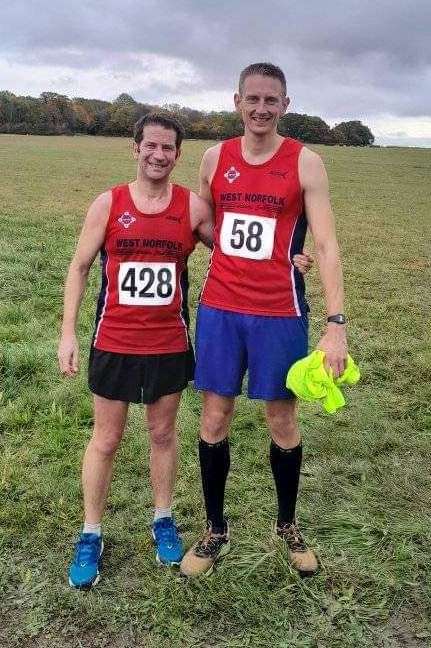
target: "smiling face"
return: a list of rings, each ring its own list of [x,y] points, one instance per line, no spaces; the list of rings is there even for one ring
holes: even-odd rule
[[[153,181],[160,181],[168,178],[179,156],[180,152],[176,145],[176,134],[175,130],[165,128],[157,124],[149,124],[143,127],[143,137],[139,144],[134,143],[134,153],[138,163],[139,174],[143,177]]]
[[[236,93],[234,98],[236,110],[241,114],[245,129],[255,135],[262,136],[275,133],[277,129],[277,125],[279,120],[285,112],[289,103],[289,99],[283,91],[283,87],[279,79],[270,76],[257,74],[248,76],[245,79],[242,86],[241,93]]]

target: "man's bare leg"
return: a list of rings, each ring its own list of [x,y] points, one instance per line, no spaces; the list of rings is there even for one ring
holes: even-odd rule
[[[100,524],[105,508],[107,496],[112,478],[113,465],[115,454],[123,436],[128,410],[128,403],[107,399],[94,394],[94,428],[92,437],[87,447],[84,457],[82,469],[82,481],[84,497],[85,521],[90,524]]]
[[[233,416],[235,402],[235,398],[229,397],[221,396],[212,392],[203,392],[203,399],[201,421],[201,427],[200,434],[201,438],[208,443],[214,444],[222,441],[228,436],[229,426]]]
[[[177,459],[177,443],[176,420],[181,394],[180,392],[161,397],[154,403],[147,406],[147,420],[150,438],[151,451],[150,458],[150,471],[155,511],[152,529],[156,552],[156,560],[160,563],[167,565],[179,564],[184,553],[182,541],[174,520],[171,509],[176,475]]]
[[[80,589],[88,589],[97,584],[100,578],[100,561],[103,550],[103,541],[101,533],[101,521],[105,508],[106,500],[112,477],[113,463],[116,451],[123,435],[128,409],[128,403],[107,399],[94,395],[94,428],[92,437],[85,452],[82,469],[82,481],[84,496],[85,519],[83,532],[76,543],[74,558],[69,568],[69,584],[73,587]]]
[[[275,400],[266,402],[266,417],[271,436],[275,444],[284,449],[290,449],[296,447],[300,442],[300,436],[297,421],[297,406],[296,399],[288,400]]]
[[[154,504],[155,508],[170,508],[172,503],[173,491],[176,476],[177,458],[177,447],[176,420],[181,394],[180,392],[162,397],[152,404],[147,405],[146,414],[151,446],[150,463],[150,472]]]

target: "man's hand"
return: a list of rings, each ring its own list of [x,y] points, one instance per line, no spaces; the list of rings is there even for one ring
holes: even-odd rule
[[[78,357],[79,349],[77,339],[74,334],[65,335],[63,334],[60,340],[58,350],[58,358],[60,371],[64,376],[73,377],[78,373]]]
[[[347,342],[345,326],[335,323],[328,323],[326,331],[318,343],[317,348],[325,353],[325,368],[328,372],[332,368],[332,373],[335,379],[343,373],[346,367],[347,359]]]
[[[301,254],[295,254],[292,259],[295,267],[304,275],[313,267],[314,259],[310,252],[305,248],[304,248]]]

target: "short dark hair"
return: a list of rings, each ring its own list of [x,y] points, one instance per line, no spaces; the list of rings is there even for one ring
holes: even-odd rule
[[[179,149],[183,140],[185,134],[184,129],[180,122],[174,117],[168,113],[156,112],[150,112],[139,119],[134,125],[133,133],[136,144],[140,144],[143,138],[143,131],[144,127],[151,124],[154,125],[159,125],[166,129],[175,131],[176,135],[176,148]]]
[[[281,68],[271,63],[265,62],[261,63],[255,63],[248,66],[244,69],[242,71],[239,78],[239,93],[242,94],[244,82],[247,77],[254,75],[268,76],[279,80],[282,86],[283,94],[286,95],[287,88],[285,76]]]

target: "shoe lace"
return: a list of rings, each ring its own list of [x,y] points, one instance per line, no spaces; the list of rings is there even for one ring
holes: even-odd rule
[[[98,558],[100,549],[99,540],[98,536],[94,535],[91,537],[81,537],[76,544],[76,551],[75,562],[81,565],[84,565],[89,563],[96,562]]]
[[[294,524],[287,524],[281,527],[277,527],[277,534],[286,542],[288,546],[291,551],[304,552],[307,550],[307,547],[304,539],[297,525],[293,523]]]
[[[205,557],[211,557],[217,554],[219,550],[221,545],[225,542],[226,538],[226,534],[220,535],[216,535],[212,533],[211,529],[208,529],[201,541],[200,540],[196,546],[195,552],[198,556]]]

